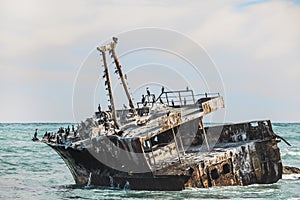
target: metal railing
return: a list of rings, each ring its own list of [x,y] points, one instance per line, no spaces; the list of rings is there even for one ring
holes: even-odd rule
[[[154,103],[159,101],[161,103],[170,106],[177,107],[189,105],[192,105],[196,103],[198,99],[203,98],[210,98],[214,96],[220,96],[220,94],[218,93],[212,93],[194,94],[193,90],[180,90],[176,91],[166,91],[162,92],[156,99],[155,94],[145,95],[142,101],[137,103],[138,109],[147,106],[152,106]]]

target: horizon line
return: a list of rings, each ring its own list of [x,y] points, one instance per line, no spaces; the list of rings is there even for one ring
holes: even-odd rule
[[[40,123],[44,124],[48,123],[49,124],[65,124],[69,123],[74,124],[78,124],[81,122],[61,121],[31,121],[25,122],[15,121],[1,122],[0,120],[0,124],[36,124]],[[229,123],[245,123],[255,121],[260,121],[260,119],[258,120],[252,120],[238,121],[234,121],[216,122],[204,122],[207,123],[213,123],[217,124],[224,123],[228,124]],[[270,120],[272,124],[277,123],[300,123],[300,121],[274,121]]]

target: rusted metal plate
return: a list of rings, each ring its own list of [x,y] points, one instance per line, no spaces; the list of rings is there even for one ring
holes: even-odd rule
[[[222,97],[220,96],[218,97],[212,98],[212,99],[203,103],[202,102],[202,107],[205,115],[206,114],[207,114],[222,108],[224,108],[224,102]]]
[[[224,153],[220,153],[220,155],[210,160],[204,160],[197,164],[192,166],[193,172],[191,177],[185,185],[187,187],[203,187],[220,186],[243,185],[248,185],[256,183],[276,183],[282,176],[282,166],[280,158],[280,153],[275,140],[250,143]]]

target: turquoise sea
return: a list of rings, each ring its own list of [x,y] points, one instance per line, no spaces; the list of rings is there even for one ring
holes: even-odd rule
[[[35,128],[40,129],[39,136],[41,137],[45,131],[55,131],[60,127],[65,127],[70,124],[62,123],[13,123],[9,124],[0,124],[0,199],[100,199],[246,199],[300,199],[300,175],[284,175],[282,180],[274,184],[268,185],[235,186],[233,187],[215,187],[207,189],[195,189],[193,188],[175,192],[153,192],[145,191],[117,190],[105,188],[99,188],[91,186],[87,187],[77,187],[68,169],[60,157],[49,147],[41,143],[35,143],[31,141]],[[292,145],[291,147],[282,142],[279,144],[281,151],[283,164],[300,168],[300,123],[274,123],[273,127],[276,133],[288,140]]]

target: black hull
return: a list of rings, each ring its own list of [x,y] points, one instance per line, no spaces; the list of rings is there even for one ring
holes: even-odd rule
[[[121,189],[126,188],[134,190],[149,190],[176,191],[181,190],[185,188],[185,183],[189,180],[190,176],[182,175],[154,175],[150,172],[146,173],[131,174],[113,169],[105,165],[100,162],[87,150],[75,150],[71,148],[67,148],[66,150],[64,146],[56,146],[50,145],[62,158],[70,170],[73,177],[77,185],[85,186],[88,185],[101,186],[111,188],[117,188]]]
[[[68,147],[62,144],[46,143],[57,152],[64,161],[70,170],[77,185],[85,186],[88,185],[101,186],[111,188],[129,188],[135,190],[181,190],[187,187],[192,187],[205,188],[215,186],[246,185],[255,184],[269,184],[277,182],[282,176],[282,166],[280,152],[277,143],[279,142],[278,138],[274,135],[270,122],[254,128],[247,123],[219,126],[214,127],[207,129],[208,137],[210,141],[215,138],[214,134],[218,129],[222,130],[222,134],[218,136],[218,141],[214,149],[209,152],[205,151],[193,151],[193,147],[184,156],[182,155],[183,162],[179,162],[177,154],[169,155],[167,160],[164,160],[148,165],[149,169],[142,173],[134,173],[129,170],[119,170],[110,166],[105,165],[105,160],[111,159],[115,166],[130,162],[134,163],[134,169],[139,166],[139,162],[141,168],[146,167],[145,163],[151,160],[153,155],[160,156],[151,152],[145,157],[150,156],[147,161],[143,155],[138,156],[134,162],[133,157],[111,156],[116,149],[107,149],[107,151],[97,151],[95,149],[104,148],[103,143],[95,141],[89,148],[83,148],[79,149],[72,147]],[[232,137],[230,133],[237,133],[240,137]],[[245,138],[241,133],[248,133]],[[195,146],[194,150],[203,146]]]

